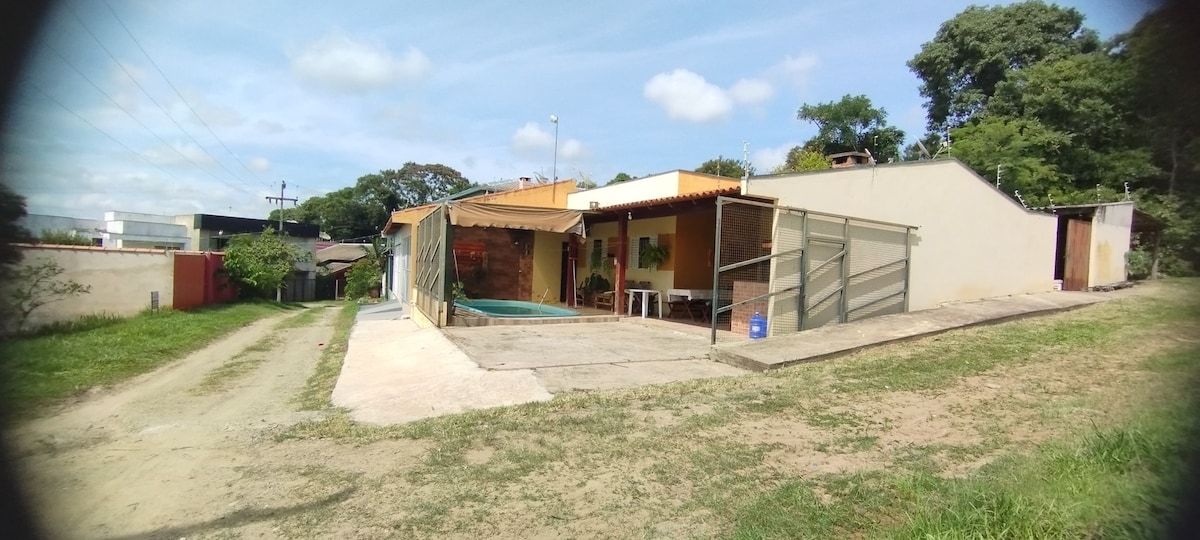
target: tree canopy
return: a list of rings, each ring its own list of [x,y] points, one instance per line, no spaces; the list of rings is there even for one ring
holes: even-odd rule
[[[822,152],[801,146],[795,146],[788,152],[784,163],[775,168],[772,173],[777,174],[806,171],[828,169],[830,165],[827,158]]]
[[[261,234],[247,234],[234,236],[225,251],[224,260],[224,270],[238,287],[240,295],[244,297],[267,297],[284,284],[287,278],[294,270],[295,263],[308,260],[309,254],[305,253],[295,244],[288,241],[286,233],[278,235],[273,228],[267,227]]]
[[[743,162],[730,158],[716,158],[704,162],[694,171],[697,172],[731,178],[741,178],[746,175],[747,171]],[[752,177],[756,172],[752,165],[748,172]]]
[[[1083,26],[1084,16],[1079,11],[1037,1],[1028,1],[1009,5],[988,7],[972,6],[942,24],[932,41],[923,44],[921,50],[907,64],[922,82],[919,91],[926,100],[929,129],[943,133],[948,128],[959,127],[983,109],[999,84],[1011,73],[1044,61],[1066,58],[1078,54],[1095,52],[1101,45],[1097,33]]]
[[[378,234],[392,211],[422,205],[468,188],[474,185],[458,171],[445,165],[407,162],[398,170],[389,169],[361,176],[352,187],[346,187],[321,196],[308,198],[295,208],[284,208],[284,219],[319,225],[322,231],[336,239],[353,238]],[[267,219],[278,220],[279,209],[271,211]]]
[[[887,124],[886,109],[874,107],[867,95],[846,95],[836,102],[801,105],[796,118],[815,124],[819,132],[802,146],[825,155],[843,152],[868,150],[878,162],[885,162],[899,156],[899,148],[905,137],[903,130]]]
[[[634,179],[628,174],[623,172],[618,172],[613,179],[608,182],[608,184],[620,183]]]

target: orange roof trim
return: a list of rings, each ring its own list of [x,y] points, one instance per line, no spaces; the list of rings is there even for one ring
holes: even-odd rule
[[[598,208],[597,211],[612,211],[637,208],[667,204],[678,202],[685,202],[715,197],[722,195],[736,194],[740,193],[740,185],[717,189],[674,196],[620,204]]]

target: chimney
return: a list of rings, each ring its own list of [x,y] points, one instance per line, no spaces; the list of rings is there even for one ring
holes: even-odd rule
[[[828,156],[831,168],[847,168],[868,163],[870,158],[869,154],[862,152],[842,152],[844,153],[833,154]]]
[[[520,177],[518,181],[518,189],[523,189],[527,187],[531,179],[528,177]]]

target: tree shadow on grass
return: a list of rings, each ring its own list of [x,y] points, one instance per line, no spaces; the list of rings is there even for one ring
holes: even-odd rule
[[[307,513],[344,502],[357,490],[357,486],[350,486],[323,498],[294,506],[254,509],[248,508],[239,510],[208,521],[188,525],[161,528],[150,532],[108,538],[108,540],[150,540],[183,538],[223,529],[229,529],[253,523]]]

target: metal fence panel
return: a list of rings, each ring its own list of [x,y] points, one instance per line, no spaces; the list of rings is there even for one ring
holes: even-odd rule
[[[417,233],[417,256],[413,264],[415,275],[414,282],[416,291],[415,306],[435,325],[442,326],[446,323],[447,313],[447,282],[446,278],[447,256],[447,247],[449,243],[449,230],[446,210],[445,206],[440,206],[419,222]]]
[[[776,336],[836,323],[907,310],[910,234],[913,227],[858,218],[828,214],[731,197],[718,197],[715,259],[711,329],[711,341],[715,344],[718,326],[740,335],[747,335],[750,316],[756,311],[768,316],[768,335]]]

